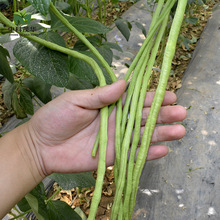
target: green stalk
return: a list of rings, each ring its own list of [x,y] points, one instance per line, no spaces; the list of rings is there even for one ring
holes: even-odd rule
[[[13,0],[13,7],[14,13],[17,12],[17,1],[15,0]]]
[[[16,217],[9,219],[12,220],[19,219],[20,217],[24,218],[24,214],[25,215],[32,211],[32,209],[30,209],[24,212],[19,215],[16,216]]]
[[[51,200],[60,192],[62,188],[59,186],[55,193],[53,193],[53,195],[45,201],[46,204]]]
[[[134,201],[137,193],[139,181],[140,176],[145,163],[151,139],[155,126],[158,115],[162,102],[164,98],[166,87],[170,72],[171,68],[171,64],[175,53],[175,49],[179,33],[184,16],[185,10],[187,4],[187,0],[179,0],[176,11],[171,28],[170,33],[165,51],[164,56],[161,72],[159,83],[156,91],[148,117],[141,143],[141,144],[134,169],[133,183],[132,196],[132,201]],[[131,211],[134,208],[135,202],[131,206]]]

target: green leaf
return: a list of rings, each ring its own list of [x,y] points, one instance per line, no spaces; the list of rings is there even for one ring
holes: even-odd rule
[[[37,198],[29,193],[25,196],[25,198],[28,202],[28,204],[29,204],[31,208],[38,220],[44,220],[44,217],[39,213],[39,209],[38,202]]]
[[[32,115],[34,114],[34,111],[32,99],[32,93],[23,87],[21,85],[19,88],[19,92],[20,96],[19,101],[25,112],[26,113]]]
[[[36,186],[32,191],[25,196],[25,198],[28,202],[28,203],[32,209],[37,218],[39,219],[39,216],[42,219],[48,219],[48,217],[47,208],[45,202],[47,198],[45,192],[44,186],[42,182]]]
[[[11,104],[13,109],[15,112],[17,118],[20,119],[26,118],[27,116],[24,110],[19,102],[19,100],[18,95],[16,90],[14,90],[12,96],[12,100]]]
[[[86,17],[82,17],[70,16],[60,12],[69,22],[72,26],[76,28],[79,32],[84,33],[85,33],[104,34],[110,31],[111,29],[99,22],[92,19]],[[50,9],[51,21],[51,27],[52,29],[61,31],[66,32],[71,32],[54,14]]]
[[[17,203],[17,205],[22,212],[25,212],[31,209],[31,208],[28,202],[25,197],[22,199],[22,200]]]
[[[122,48],[116,43],[106,42],[105,43],[104,41],[103,46],[107,48],[112,49],[119,50],[117,51],[123,52]]]
[[[85,214],[80,208],[81,207],[77,207],[73,210],[81,217],[82,220],[87,220],[87,218]]]
[[[56,200],[58,201],[50,201],[47,206],[48,207],[48,211],[49,219],[56,220],[71,220],[69,219],[77,220],[81,220],[81,217],[66,203],[62,201]]]
[[[33,76],[26,78],[22,80],[22,81],[26,87],[30,89],[41,101],[45,104],[50,101],[52,100],[51,92],[50,91],[51,87],[52,86],[46,83],[42,80],[36,77],[31,77]]]
[[[1,62],[0,69],[0,74],[3,75],[6,79],[12,83],[14,82],[13,74],[8,62],[7,57],[10,57],[9,53],[5,48],[0,45],[0,64]]]
[[[83,80],[79,78],[73,74],[70,73],[69,80],[68,84],[67,84],[66,88],[72,90],[76,90],[91,89],[95,87],[96,86],[93,86],[90,82],[86,81]]]
[[[189,17],[185,19],[185,22],[192,24],[196,24],[198,22],[198,18],[194,17]]]
[[[118,0],[112,0],[110,1],[114,4],[116,4],[120,1]]]
[[[127,21],[123,19],[117,19],[115,22],[116,27],[118,28],[121,33],[126,39],[128,42],[130,35],[130,30],[129,25]]]
[[[41,13],[41,14],[46,15],[48,14],[49,8],[50,0],[28,0],[29,3],[37,10]]]
[[[110,65],[111,67],[113,57],[113,53],[110,48],[106,47],[104,46],[106,45],[102,46],[96,49],[99,51],[99,52],[107,62],[109,66]],[[105,68],[101,66],[101,63],[100,66],[101,68]],[[106,79],[108,82],[108,78]],[[106,75],[108,76],[108,74]],[[98,59],[97,60],[98,62]],[[99,65],[99,62],[98,63]],[[105,72],[104,73],[105,75]]]
[[[68,74],[67,56],[59,52],[51,50],[41,45],[23,38],[18,41],[14,47],[13,51],[15,56],[21,63],[30,73],[43,80],[45,83],[58,86],[59,87],[64,87],[68,82],[69,72]],[[50,35],[49,40],[53,40]]]
[[[43,33],[37,36],[40,38],[48,41],[59,45],[59,46],[66,47],[66,44],[64,40],[59,34],[52,31],[48,31],[48,32]]]
[[[73,74],[80,79],[88,82],[93,85],[98,86],[99,84],[98,78],[96,76],[91,66],[84,61],[71,57],[69,57],[69,70],[71,74]],[[100,62],[95,56],[92,52],[88,51],[83,51],[80,53],[82,53],[94,59],[100,67],[106,79],[106,81],[109,85],[112,82],[107,72]],[[111,50],[104,47],[100,47],[97,49],[104,58],[107,61],[109,65],[111,65],[113,54]]]
[[[182,35],[180,35],[178,39],[180,42],[180,44],[185,46],[188,51],[189,49],[189,44],[191,43],[190,39],[187,38]]]
[[[93,174],[89,172],[86,172],[82,173],[76,173],[66,174],[54,173],[48,177],[50,178],[57,182],[62,188],[62,189],[66,190],[70,190],[76,187],[81,187],[81,188],[94,186],[95,184],[95,180],[92,175]]]
[[[78,40],[74,45],[74,50],[80,51],[84,51],[89,49],[88,48],[81,40]],[[100,45],[100,39],[96,36],[91,36],[93,37],[89,37],[85,38],[95,47],[98,48]]]
[[[18,84],[16,83],[10,83],[7,79],[3,84],[2,89],[3,91],[4,103],[9,110],[13,107],[11,105],[12,95],[16,88]]]
[[[61,10],[61,11],[65,10],[69,10],[71,8],[70,4],[69,4],[65,2],[60,1],[56,1],[56,5],[55,5],[57,9]]]
[[[145,37],[147,36],[146,30],[144,26],[140,23],[139,22],[135,22],[136,26],[141,30]]]

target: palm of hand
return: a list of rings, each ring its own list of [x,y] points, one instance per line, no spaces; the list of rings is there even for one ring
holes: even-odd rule
[[[47,173],[58,172],[79,172],[87,170],[93,170],[97,167],[98,157],[93,158],[91,154],[98,130],[99,130],[100,112],[98,109],[87,109],[70,102],[65,98],[69,96],[64,94],[51,102],[52,103],[48,103],[47,108],[43,107],[34,115],[32,124],[34,124],[34,129],[37,134],[39,147],[41,156],[43,159],[43,163]],[[108,133],[108,164],[112,164],[114,160],[114,131],[115,125],[114,121],[115,117],[115,112],[114,110],[109,118]]]
[[[92,149],[99,129],[100,115],[99,109],[116,101],[124,92],[126,85],[124,81],[119,81],[109,86],[89,90],[66,92],[43,107],[37,112],[29,122],[32,139],[35,144],[35,149],[43,171],[47,174],[54,172],[77,172],[90,171],[97,168],[98,160],[98,154],[94,159],[91,155]],[[185,130],[183,126],[175,124],[175,125],[160,126],[156,128],[152,138],[152,142],[158,142],[178,139],[184,136]],[[185,109],[180,106],[166,106],[161,109],[158,119],[158,123],[170,123],[180,121],[184,119],[186,115]],[[109,118],[108,131],[107,165],[112,165],[114,162],[114,143],[115,121],[115,108]],[[156,159],[166,155],[168,152],[168,147],[160,145],[150,147],[147,159]],[[148,93],[143,111],[143,124],[145,123],[147,116],[153,97],[153,93]],[[169,105],[176,101],[176,96],[172,93],[166,93],[163,105]]]

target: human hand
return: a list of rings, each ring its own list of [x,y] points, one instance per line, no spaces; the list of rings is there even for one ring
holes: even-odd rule
[[[74,91],[67,92],[61,95],[37,111],[27,125],[29,133],[32,139],[36,153],[41,168],[46,176],[54,172],[77,172],[90,171],[97,168],[98,160],[98,156],[92,158],[91,153],[96,136],[99,129],[100,113],[99,109],[116,101],[125,92],[126,84],[123,79],[111,85],[88,90]],[[176,102],[176,97],[174,93],[166,92],[162,107],[159,114],[157,122],[158,124],[182,121],[186,115],[186,110],[181,106],[166,106]],[[152,143],[174,140],[182,138],[185,134],[185,130],[183,126],[179,124],[171,125],[157,126],[152,137]],[[114,164],[114,142],[115,120],[115,108],[109,118],[108,133],[107,166]],[[154,145],[149,148],[148,160],[156,159],[165,156],[168,152],[168,147],[161,145]],[[143,112],[142,125],[144,126],[152,101],[154,93],[147,93]]]

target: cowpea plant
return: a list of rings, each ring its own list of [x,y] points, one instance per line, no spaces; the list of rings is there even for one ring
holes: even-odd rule
[[[116,193],[111,215],[111,219],[131,219],[140,177],[146,158],[152,134],[156,123],[156,119],[161,106],[171,68],[171,64],[175,51],[176,44],[187,3],[187,0],[166,0],[159,0],[148,34],[143,44],[131,65],[125,77],[126,82],[132,76],[128,89],[125,103],[122,110],[122,102],[120,98],[116,104],[117,109],[116,114],[115,145],[116,158],[115,161],[114,173],[116,188]],[[40,11],[45,14],[49,11],[51,18],[51,26],[52,30],[69,31],[75,34],[81,41],[77,46],[84,44],[89,50],[82,51],[67,49],[59,34],[53,31],[49,31],[34,35],[25,33],[17,29],[15,25],[0,13],[0,20],[3,24],[19,33],[23,38],[15,45],[14,54],[30,73],[41,80],[47,85],[54,85],[68,88],[80,78],[76,73],[81,74],[89,69],[94,71],[82,79],[91,85],[98,85],[103,86],[109,83],[116,81],[117,79],[110,66],[110,62],[105,58],[106,50],[110,48],[118,48],[109,43],[98,47],[93,40],[89,41],[81,32],[80,27],[76,28],[78,20],[74,17],[70,17],[64,14],[55,7],[52,2],[46,1],[46,5],[37,4],[38,1],[33,1],[33,5]],[[146,124],[136,163],[134,159],[140,136],[141,115],[152,69],[160,43],[167,25],[171,10],[176,2],[177,4],[176,12],[173,20],[165,50],[163,60],[159,82]],[[107,129],[108,117],[115,104],[101,109],[100,130],[97,137],[92,155],[96,155],[97,150],[99,150],[99,159],[96,183],[88,219],[91,220],[95,219],[96,213],[101,197],[103,181],[106,168]],[[51,207],[55,207],[54,202],[50,199],[46,201],[44,193],[39,203],[36,197],[36,191],[42,191],[42,184],[32,192],[26,196],[22,202],[23,207],[29,206],[39,219],[49,219],[55,212]],[[22,101],[17,96],[17,90],[21,90],[23,84],[27,86],[25,91],[29,91],[28,83],[17,83],[5,74],[10,83],[7,90],[12,99],[10,104],[13,106],[19,106],[19,111],[23,106]],[[44,60],[48,57],[48,52],[55,62],[53,65]],[[74,216],[68,217],[62,214],[61,219],[78,219]],[[129,161],[127,165],[128,152],[131,144],[131,152]],[[40,56],[39,51],[43,51],[41,59],[35,59]],[[40,49],[33,53],[32,47]],[[131,143],[131,136],[134,128],[134,136]],[[67,65],[69,59],[74,65]],[[108,29],[104,26],[100,26],[101,30]],[[33,82],[28,82],[36,89]],[[46,209],[52,210],[49,213],[45,212]],[[8,55],[4,50],[4,58]],[[32,63],[33,59],[35,62],[34,66]],[[61,71],[62,66],[62,74],[58,75]],[[59,201],[56,206],[60,206]],[[83,65],[77,64],[83,62]],[[85,86],[82,81],[81,85]],[[57,180],[59,184],[59,178]]]

